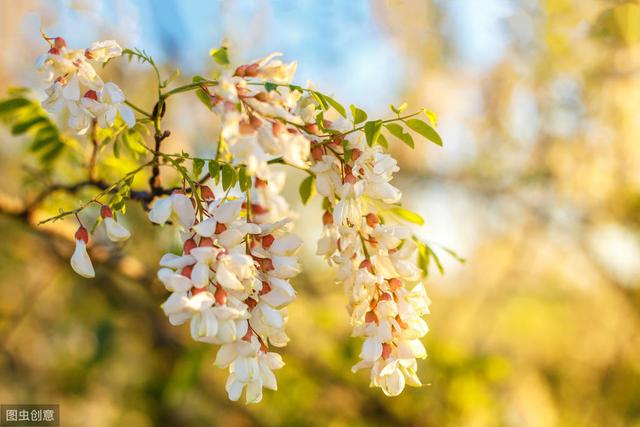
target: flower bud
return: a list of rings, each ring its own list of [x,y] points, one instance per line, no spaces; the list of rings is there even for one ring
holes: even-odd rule
[[[262,287],[259,293],[259,295],[263,295],[268,293],[271,291],[271,287],[269,283],[270,282],[264,281],[262,283]]]
[[[380,221],[379,217],[374,213],[368,213],[366,216],[366,222],[368,226],[373,228],[379,225]]]
[[[245,76],[250,77],[256,77],[258,73],[259,69],[259,64],[255,63],[248,66],[247,67],[245,71]]]
[[[100,210],[100,214],[102,218],[109,218],[113,217],[113,214],[110,208],[106,205],[102,205]]]
[[[315,135],[319,134],[319,129],[316,123],[309,123],[304,126],[305,130],[310,133]]]
[[[188,255],[189,253],[190,255],[191,250],[197,247],[198,246],[193,238],[190,238],[184,242],[183,248],[184,254]]]
[[[200,193],[203,200],[207,201],[211,201],[215,200],[215,196],[211,188],[205,185],[201,185],[200,188]]]
[[[355,184],[357,181],[356,177],[350,172],[345,175],[344,182],[350,184]]]
[[[261,102],[265,102],[268,100],[268,96],[266,92],[260,92],[254,96],[256,100],[260,101]]]
[[[274,121],[272,124],[272,133],[274,137],[276,137],[280,135],[285,129],[286,128],[284,124],[282,122],[278,121]]]
[[[53,47],[48,50],[48,52],[49,54],[58,55],[60,54],[60,50],[57,48]]]
[[[322,219],[323,225],[328,225],[333,224],[334,220],[333,219],[333,215],[327,209],[323,215]]]
[[[78,240],[82,240],[86,245],[88,242],[89,238],[87,229],[84,226],[80,225],[75,234],[75,239]]]
[[[220,286],[218,286],[215,292],[214,297],[217,304],[222,305],[226,304],[227,298],[227,294],[225,290]]]
[[[193,267],[192,265],[187,265],[189,266],[185,266],[181,271],[181,274],[186,277],[189,278],[191,278]]]
[[[84,97],[87,98],[97,101],[98,99],[97,92],[94,90],[87,90],[89,91],[85,92]]]
[[[251,125],[251,123],[245,120],[244,120],[239,123],[239,130],[241,134],[246,135],[252,134],[255,132],[255,128]]]
[[[61,49],[66,47],[67,45],[65,39],[61,37],[56,37],[54,40],[54,47],[58,49]]]
[[[265,272],[272,271],[275,269],[272,260],[269,258],[262,258],[264,259],[259,259],[257,260],[261,270]]]
[[[390,301],[392,299],[391,294],[387,293],[389,292],[385,292],[383,293],[382,293],[379,299],[381,301]]]
[[[376,314],[375,311],[371,310],[365,314],[365,323],[374,323],[378,324],[378,319]]]
[[[201,238],[199,243],[199,247],[213,247],[214,243],[212,238],[206,237],[202,238]]]
[[[258,129],[262,124],[262,120],[260,120],[257,116],[253,115],[251,115],[249,119],[249,122],[251,126],[255,129]]]
[[[324,150],[322,146],[316,144],[311,150],[311,154],[312,158],[316,161],[321,161],[324,154]]]
[[[365,269],[369,271],[370,272],[372,272],[373,268],[371,261],[367,259],[364,259],[359,265],[359,269]]]
[[[198,295],[198,294],[206,291],[206,287],[200,288],[195,287],[191,289],[191,292],[192,296]]]
[[[262,237],[262,247],[266,249],[269,249],[273,243],[275,239],[273,235],[269,234]]]
[[[254,184],[255,188],[266,188],[268,184],[268,182],[257,177],[255,178],[255,182]]]
[[[391,344],[387,343],[383,343],[382,346],[382,358],[385,360],[387,360],[390,356],[392,352],[392,348]]]
[[[351,157],[354,161],[358,159],[362,154],[363,153],[362,150],[358,149],[359,148],[355,148],[352,150],[352,154]]]
[[[249,309],[253,309],[257,305],[257,301],[255,299],[251,298],[247,298],[244,302],[249,308]]]
[[[248,65],[242,65],[236,68],[234,75],[240,77],[245,77],[247,66]]]
[[[392,278],[388,280],[389,285],[389,289],[393,292],[397,291],[399,289],[403,286],[402,281],[398,278]]]
[[[217,234],[220,234],[227,230],[227,226],[225,224],[217,222],[216,225],[215,232],[213,233]]]

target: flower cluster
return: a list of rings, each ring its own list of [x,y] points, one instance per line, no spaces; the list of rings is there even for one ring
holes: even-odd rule
[[[66,42],[62,37],[50,39],[51,47],[48,52],[38,57],[36,67],[45,73],[47,81],[53,83],[46,90],[47,97],[42,104],[45,109],[52,113],[59,113],[68,112],[68,126],[81,134],[86,133],[95,119],[101,128],[113,126],[118,113],[130,128],[135,124],[135,117],[132,109],[125,104],[125,96],[118,86],[112,82],[105,83],[94,69],[93,64],[105,64],[109,59],[122,55],[122,49],[114,40],[93,43],[88,49],[68,49]]]
[[[327,199],[328,207],[323,216],[323,231],[318,243],[317,253],[338,265],[338,281],[342,283],[348,297],[353,335],[366,337],[360,355],[361,360],[353,368],[354,372],[362,368],[371,368],[371,386],[379,387],[389,396],[399,395],[406,385],[420,386],[421,382],[416,374],[416,358],[426,358],[426,351],[420,340],[429,330],[422,316],[428,312],[429,300],[421,282],[422,274],[416,263],[418,248],[408,228],[404,225],[383,223],[380,213],[390,211],[389,204],[398,202],[401,197],[400,191],[390,183],[393,173],[398,171],[397,163],[391,156],[383,152],[379,145],[369,146],[352,136],[346,142],[339,136],[326,144],[318,143],[313,144],[312,155],[315,162],[311,169],[316,173],[316,185],[318,193]]]
[[[216,366],[230,369],[226,388],[231,399],[237,401],[245,388],[247,404],[261,401],[263,387],[275,390],[278,384],[272,371],[284,366],[280,356],[270,350],[270,346],[283,347],[289,340],[284,329],[287,318],[286,306],[295,298],[295,292],[289,281],[301,271],[295,254],[301,244],[300,238],[284,230],[287,221],[272,223],[257,223],[249,220],[251,209],[243,198],[217,200],[209,187],[201,186],[201,210],[197,219],[194,198],[178,192],[156,201],[148,216],[152,222],[162,224],[171,219],[182,228],[183,250],[180,255],[169,253],[162,257],[158,277],[171,294],[162,307],[172,324],[179,325],[189,321],[193,340],[221,345],[215,361]]]

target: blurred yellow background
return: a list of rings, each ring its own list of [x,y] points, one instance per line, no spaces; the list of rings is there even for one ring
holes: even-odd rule
[[[49,233],[44,234],[5,213],[0,218],[0,403],[60,403],[63,426],[606,426],[640,426],[640,6],[637,1],[567,0],[246,1],[0,1],[0,99],[14,86],[31,86],[38,95],[44,86],[32,64],[46,48],[37,31],[65,37],[71,46],[85,46],[97,39],[114,38],[123,46],[144,48],[159,61],[167,75],[179,66],[185,80],[213,68],[207,50],[228,39],[233,61],[240,62],[277,50],[300,62],[297,84],[310,79],[339,100],[368,108],[371,117],[388,115],[387,103],[407,101],[413,107],[425,106],[438,114],[445,148],[418,146],[416,152],[394,145],[402,170],[397,180],[408,206],[425,216],[426,225],[418,231],[427,241],[453,248],[468,261],[461,265],[441,251],[446,274],[432,270],[426,286],[433,303],[426,343],[429,357],[420,363],[419,377],[428,385],[389,399],[377,389],[369,389],[367,374],[349,372],[358,357],[359,341],[350,338],[344,298],[331,269],[313,255],[321,227],[318,199],[308,207],[299,206],[298,230],[306,238],[302,258],[306,271],[294,281],[299,297],[290,307],[290,343],[282,353],[287,366],[278,372],[279,392],[267,392],[259,405],[228,402],[224,387],[226,373],[214,367],[215,348],[191,341],[187,327],[170,327],[159,307],[166,293],[153,277],[159,256],[172,246],[172,231],[149,226],[140,207],[132,203],[126,216],[135,236],[123,249],[105,247],[96,280],[86,281],[73,274],[67,260],[73,245]],[[47,177],[34,171],[38,163],[25,151],[23,139],[14,137],[4,125],[0,130],[0,206],[32,199]],[[215,127],[192,95],[172,100],[166,122],[173,135],[165,148],[207,154],[215,137]],[[150,69],[119,59],[104,70],[137,105],[151,106],[153,91]],[[77,198],[53,198],[50,212],[77,204]],[[72,179],[75,166],[60,162],[54,176]],[[297,199],[297,174],[288,183],[289,200]]]

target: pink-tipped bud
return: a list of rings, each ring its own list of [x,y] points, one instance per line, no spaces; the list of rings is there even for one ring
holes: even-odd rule
[[[48,50],[48,52],[49,54],[58,55],[60,54],[60,50],[57,48],[53,47]]]
[[[255,179],[255,183],[254,184],[255,188],[266,188],[268,184],[268,182],[259,178],[256,177]]]
[[[236,68],[234,75],[240,77],[245,77],[246,73],[247,65],[242,65]]]
[[[310,124],[306,124],[304,127],[307,132],[315,135],[319,134],[319,129],[317,124],[313,123],[308,123]]]
[[[285,132],[286,127],[282,122],[278,121],[274,121],[272,124],[272,133],[274,137],[278,137],[284,130]]]
[[[254,96],[256,100],[260,101],[261,102],[265,102],[268,100],[268,96],[266,92],[260,92]]]
[[[225,224],[221,223],[217,222],[219,223],[216,223],[215,234],[220,234],[227,230],[227,226]]]
[[[359,149],[356,148],[352,150],[352,154],[351,157],[354,161],[358,159],[362,154],[363,152]]]
[[[267,281],[263,281],[262,283],[262,287],[259,293],[259,295],[263,295],[268,293],[271,291],[271,287],[270,285]]]
[[[344,182],[350,184],[354,184],[357,182],[357,178],[350,172],[345,175]]]
[[[249,122],[251,126],[255,129],[258,129],[262,124],[262,120],[260,119],[256,116],[255,115],[251,115],[249,119]]]
[[[76,240],[80,240],[84,241],[85,244],[87,244],[89,240],[89,235],[87,229],[83,226],[81,224],[77,230],[74,236]]]
[[[371,261],[367,259],[364,259],[359,265],[359,269],[365,269],[369,271],[370,272],[372,272],[373,268]]]
[[[247,67],[245,71],[245,76],[250,77],[254,77],[258,75],[259,68],[259,64],[255,63],[248,66]]]
[[[190,238],[184,242],[183,249],[184,254],[188,255],[189,253],[190,255],[191,250],[197,247],[198,246],[193,238]]]
[[[90,60],[93,59],[93,55],[89,49],[86,49],[84,53],[85,57],[86,58]]]
[[[389,292],[383,292],[379,299],[381,301],[390,301],[392,299],[391,294],[387,293]]]
[[[112,211],[108,206],[104,205],[102,205],[100,210],[100,214],[102,218],[108,218],[113,217],[113,215]]]
[[[365,323],[378,323],[378,318],[375,312],[376,311],[370,310],[365,315]]]
[[[389,358],[392,352],[392,348],[391,344],[387,343],[383,343],[382,346],[382,358],[385,360]]]
[[[199,247],[213,247],[214,243],[212,238],[206,237],[202,238],[201,238],[199,243]]]
[[[226,304],[227,300],[227,294],[225,290],[220,286],[219,285],[217,289],[215,292],[214,297],[217,304],[222,305]]]
[[[311,150],[311,154],[312,158],[316,161],[321,161],[325,153],[323,147],[319,145],[315,145]]]
[[[182,275],[190,279],[192,274],[193,266],[191,265],[184,267],[181,272]]]
[[[333,224],[334,220],[333,221],[333,216],[328,210],[326,211],[325,211],[322,217],[323,226],[324,225],[329,225]]]
[[[273,243],[275,239],[273,235],[269,234],[262,237],[262,247],[266,249],[269,249]]]
[[[88,90],[84,95],[85,98],[88,98],[93,100],[96,101],[98,100],[97,92],[94,90]]]
[[[54,47],[58,49],[61,49],[66,47],[67,45],[65,39],[61,37],[56,37],[54,40]]]
[[[244,135],[249,135],[254,133],[255,132],[255,128],[253,127],[249,121],[244,120],[239,123],[239,132]]]
[[[402,281],[398,278],[392,278],[388,280],[389,288],[393,293],[399,289],[403,286]]]
[[[368,213],[366,216],[366,222],[368,226],[373,228],[380,224],[380,220],[378,216],[374,213]]]
[[[204,201],[211,201],[215,200],[215,196],[214,193],[211,188],[205,185],[201,185],[200,188],[200,192],[201,196]]]

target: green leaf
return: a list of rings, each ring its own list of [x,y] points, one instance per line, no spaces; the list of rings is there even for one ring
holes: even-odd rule
[[[20,97],[16,98],[11,98],[4,101],[0,102],[0,115],[7,114],[24,107],[31,105],[31,101],[25,98]]]
[[[400,207],[393,207],[391,210],[392,213],[406,221],[419,225],[424,225],[424,219],[418,214],[410,210]]]
[[[409,119],[405,122],[407,126],[424,137],[436,144],[442,147],[443,143],[442,140],[438,133],[428,124],[418,119]]]
[[[210,54],[217,64],[222,65],[224,66],[229,64],[228,52],[228,48],[225,46],[223,46],[219,48],[214,48],[210,50],[209,54]]]
[[[431,249],[431,247],[425,244],[424,246],[430,255],[430,256],[434,261],[441,275],[444,274],[444,269],[437,254]]]
[[[418,267],[422,270],[424,278],[428,276],[428,270],[430,259],[430,253],[422,242],[416,241],[418,248]]]
[[[215,161],[211,159],[208,163],[208,170],[210,178],[214,179],[216,184],[218,184],[220,179],[220,168],[219,164]]]
[[[315,177],[312,175],[310,175],[301,182],[299,189],[299,191],[303,204],[307,204],[310,199],[312,198],[315,193]]]
[[[350,109],[353,120],[354,125],[356,125],[363,122],[368,119],[367,118],[367,113],[363,110],[359,108],[354,105],[350,105]]]
[[[346,118],[346,111],[344,107],[334,99],[324,94],[324,98],[328,104],[336,110],[342,117]]]
[[[425,115],[428,119],[431,125],[431,126],[435,127],[437,124],[438,119],[436,114],[433,112],[425,109],[423,110]]]
[[[386,149],[388,149],[388,142],[384,136],[383,134],[380,134],[377,141],[379,145]]]
[[[311,91],[311,93],[315,100],[316,100],[323,110],[328,110],[329,106],[329,105],[323,94],[319,92],[315,91]]]
[[[43,124],[48,122],[48,118],[41,116],[37,116],[16,124],[12,127],[11,132],[14,135],[19,135],[24,133],[28,131],[33,127],[37,125]]]
[[[382,127],[382,121],[378,120],[374,121],[370,121],[366,122],[364,126],[364,130],[366,138],[367,143],[370,147],[374,145],[380,135]]]
[[[277,89],[278,85],[278,84],[271,82],[265,82],[264,85],[266,91],[269,92],[270,92]]]
[[[239,170],[238,178],[240,189],[240,190],[244,192],[251,187],[251,176],[247,175],[247,171],[245,166],[241,166]]]
[[[396,114],[399,115],[404,111],[405,111],[408,106],[409,105],[405,102],[404,102],[398,107],[396,107],[392,104],[389,105],[391,110]]]
[[[194,160],[193,158],[192,172],[195,179],[198,179],[200,176],[204,167],[205,162],[204,160],[199,158],[195,158]]]
[[[405,132],[402,126],[396,123],[389,123],[384,126],[393,136],[399,139],[407,145],[412,148],[416,147],[415,146],[412,136],[408,133]]]
[[[122,138],[126,148],[135,156],[140,156],[145,154],[148,152],[146,148],[143,136],[137,131],[133,129],[129,129],[122,133]]]
[[[222,180],[222,185],[224,190],[227,190],[235,184],[237,179],[237,175],[236,171],[231,165],[225,164],[222,168],[222,174],[221,172]]]

